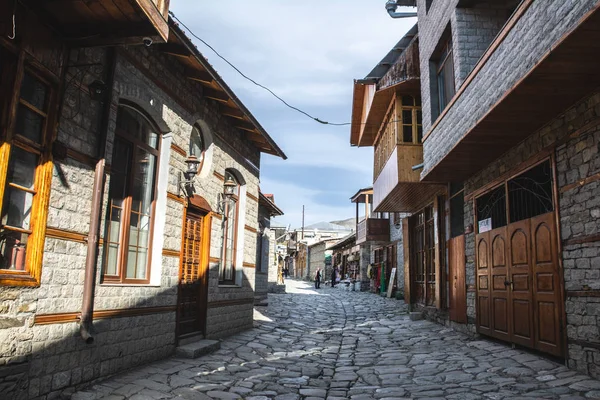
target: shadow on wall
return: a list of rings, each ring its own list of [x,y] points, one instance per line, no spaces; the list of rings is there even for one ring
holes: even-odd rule
[[[20,357],[10,357],[21,361],[0,365],[0,398],[13,400],[32,399],[47,395],[53,398],[68,397],[75,389],[88,385],[95,380],[156,360],[172,355],[176,345],[177,305],[156,307],[158,297],[177,295],[177,286],[164,290],[151,297],[132,303],[131,308],[120,310],[94,310],[94,340],[92,344],[86,344],[79,331],[80,327],[77,313],[46,315],[35,324],[25,330],[11,327],[0,326],[0,331],[17,340],[1,343],[0,348],[4,361],[29,342],[31,346],[31,352],[25,356],[25,361]],[[248,323],[235,315],[228,316],[221,303],[215,302],[214,314],[219,314],[223,310],[223,315],[217,315],[221,321],[228,321],[239,328],[225,330],[223,337],[252,327],[253,296],[248,296],[249,280],[244,272],[243,288],[226,288],[228,295],[238,290],[242,296],[248,297]],[[188,304],[184,311],[192,314],[196,311]],[[68,322],[56,322],[61,319]]]

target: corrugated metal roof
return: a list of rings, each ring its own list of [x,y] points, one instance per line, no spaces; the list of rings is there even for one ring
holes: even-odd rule
[[[367,83],[364,81],[370,81],[369,84],[382,78],[387,72],[393,64],[397,61],[404,49],[408,47],[413,38],[418,34],[418,27],[416,23],[402,38],[373,69],[364,79],[357,82],[362,83]]]

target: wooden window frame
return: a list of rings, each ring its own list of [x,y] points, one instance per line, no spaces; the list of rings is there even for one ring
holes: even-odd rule
[[[417,97],[410,95],[406,95],[412,97],[412,105],[405,104],[402,100],[402,96],[398,96],[396,100],[396,110],[398,129],[397,140],[396,144],[401,145],[422,145],[422,138],[423,134],[422,127],[422,106],[420,105],[420,100],[418,101]],[[404,126],[411,126],[412,132],[412,139],[410,142],[404,141]],[[403,111],[411,111],[411,124],[405,124],[404,122]],[[421,113],[421,124],[418,123],[418,117],[420,111]],[[421,127],[421,138],[419,138],[418,128]]]
[[[0,51],[3,56],[7,55],[8,60],[1,72],[0,95],[4,97],[6,103],[0,103],[1,126],[6,127],[1,131],[0,158],[0,210],[3,206],[11,151],[13,146],[38,155],[38,161],[35,168],[33,190],[26,189],[14,184],[7,184],[33,194],[29,230],[13,227],[7,230],[29,234],[26,253],[24,270],[0,269],[0,286],[15,286],[38,287],[41,281],[42,265],[53,169],[52,144],[56,137],[59,84],[56,78],[35,67],[35,62],[21,49],[17,54],[1,46]],[[44,118],[44,125],[41,131],[40,144],[15,133],[18,109],[21,104]],[[48,92],[46,110],[39,110],[21,98],[20,92],[25,72],[45,85]]]
[[[226,170],[226,174],[230,174],[234,179],[237,185],[237,195],[232,195],[232,198],[235,202],[235,219],[233,227],[233,232],[234,236],[233,240],[232,259],[232,279],[228,280],[224,279],[225,271],[225,267],[227,260],[226,253],[227,255],[227,244],[228,236],[227,234],[229,226],[229,219],[227,216],[229,212],[229,208],[231,203],[230,201],[225,202],[225,207],[223,219],[223,240],[221,260],[219,275],[219,285],[236,285],[236,263],[237,245],[239,222],[239,207],[240,197],[239,195],[241,187],[238,179],[230,172]]]
[[[156,206],[158,175],[160,168],[160,158],[162,142],[161,132],[147,115],[135,106],[128,103],[121,103],[118,108],[125,107],[142,116],[155,131],[157,138],[157,144],[156,149],[136,138],[118,126],[118,121],[115,131],[115,141],[121,140],[131,147],[132,153],[129,163],[129,170],[126,179],[126,196],[123,200],[123,204],[121,208],[122,219],[119,229],[119,247],[117,258],[116,275],[106,275],[106,269],[108,262],[108,247],[109,243],[110,216],[112,212],[112,200],[110,196],[110,186],[108,199],[103,258],[104,264],[101,283],[108,284],[119,284],[146,285],[150,283],[151,277],[152,253],[154,238],[154,225],[156,214]],[[141,149],[148,152],[156,157],[156,163],[153,180],[153,194],[151,203],[149,237],[147,252],[146,269],[145,279],[126,278],[129,245],[131,212],[133,183],[135,172],[136,149]]]
[[[453,44],[451,32],[448,32],[447,36],[441,41],[439,49],[440,57],[436,64],[436,69],[435,73],[436,77],[437,94],[438,100],[438,106],[437,115],[441,115],[444,110],[450,103],[456,92],[456,78],[454,69]],[[448,65],[451,67],[454,89],[452,94],[446,93],[446,82],[444,74],[445,70]],[[450,64],[447,63],[450,59]]]

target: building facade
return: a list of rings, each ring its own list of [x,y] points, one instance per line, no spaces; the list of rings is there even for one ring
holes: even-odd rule
[[[66,3],[57,8],[41,2],[27,8],[18,3],[14,11],[16,32],[10,30],[0,38],[1,101],[0,189],[2,208],[0,286],[1,311],[0,320],[0,392],[8,398],[54,398],[66,390],[173,353],[179,341],[223,337],[252,326],[256,263],[259,200],[260,154],[264,152],[286,157],[174,22],[169,20],[165,3],[139,0],[126,16],[116,9],[100,24],[95,14]],[[81,24],[88,26],[88,34],[81,36]],[[101,2],[103,7],[111,7],[112,2]],[[140,22],[130,25],[131,17]]]
[[[600,287],[597,186],[600,163],[598,149],[600,58],[587,56],[597,52],[600,2],[594,0],[571,2],[535,0],[514,1],[456,0],[443,2],[419,1],[396,1],[397,5],[417,6],[418,13],[419,107],[416,130],[419,153],[411,159],[410,150],[385,145],[386,127],[394,125],[396,144],[409,140],[408,113],[391,119],[395,123],[367,125],[379,127],[374,134],[358,122],[383,121],[377,108],[391,82],[397,82],[396,95],[407,88],[411,73],[400,75],[397,71],[410,71],[409,47],[405,46],[392,66],[373,80],[357,81],[351,138],[352,144],[376,146],[374,168],[383,171],[374,178],[375,211],[404,211],[410,213],[403,226],[406,301],[432,318],[461,330],[488,336],[566,359],[570,367],[599,378],[600,329],[598,291]],[[428,201],[411,210],[405,207],[417,194]]]

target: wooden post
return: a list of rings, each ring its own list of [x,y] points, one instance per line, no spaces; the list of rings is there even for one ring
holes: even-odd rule
[[[410,239],[409,218],[403,218],[403,233],[404,265],[404,277],[405,281],[404,294],[405,303],[410,304],[411,302],[411,284],[410,261]]]
[[[440,211],[439,213],[440,207],[445,205],[441,204],[440,205],[439,196],[435,196],[433,206],[434,228],[434,243],[435,265],[434,265],[436,276],[435,288],[436,304],[437,309],[442,309],[442,289],[441,291],[442,283],[442,276],[441,247],[439,223]]]

